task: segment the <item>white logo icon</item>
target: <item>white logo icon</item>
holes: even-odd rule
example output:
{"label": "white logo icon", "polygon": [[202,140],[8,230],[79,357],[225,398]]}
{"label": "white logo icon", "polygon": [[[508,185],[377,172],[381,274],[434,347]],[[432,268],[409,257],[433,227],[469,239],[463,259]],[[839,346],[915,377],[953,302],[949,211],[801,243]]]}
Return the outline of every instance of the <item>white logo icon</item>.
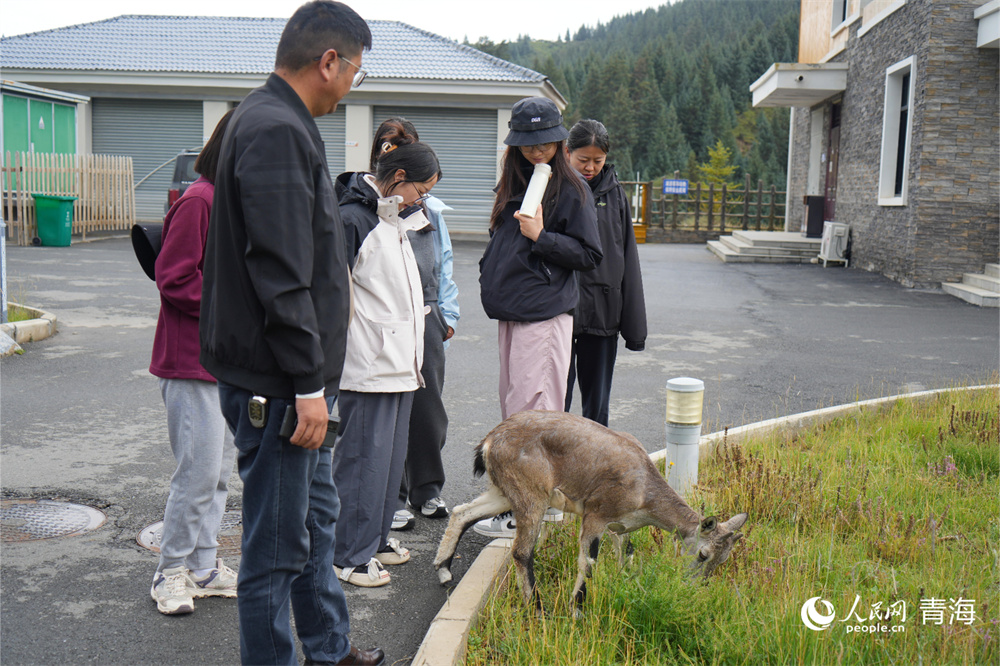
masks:
{"label": "white logo icon", "polygon": [[[829,627],[835,616],[834,608],[831,603],[818,596],[808,599],[802,606],[800,615],[805,626],[814,631],[822,631]],[[828,614],[824,616],[817,608],[817,602],[823,604]]]}
{"label": "white logo icon", "polygon": [[540,122],[541,121],[541,117],[532,117],[531,120],[532,123]]}

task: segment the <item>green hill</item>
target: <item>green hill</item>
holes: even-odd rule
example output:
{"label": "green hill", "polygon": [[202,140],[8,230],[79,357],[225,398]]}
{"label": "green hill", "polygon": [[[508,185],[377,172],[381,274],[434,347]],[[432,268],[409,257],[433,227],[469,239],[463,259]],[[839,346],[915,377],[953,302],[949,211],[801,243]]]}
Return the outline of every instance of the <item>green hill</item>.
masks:
{"label": "green hill", "polygon": [[755,184],[758,178],[783,190],[787,171],[788,109],[753,109],[748,88],[772,63],[797,61],[799,0],[683,0],[590,27],[586,26],[553,42],[520,37],[517,41],[494,43],[482,38],[471,46],[546,74],[569,102],[566,114],[568,125],[583,117],[601,120],[608,128],[613,141],[611,157],[623,178],[633,178],[638,171],[644,181],[679,171],[686,177],[698,180],[697,165],[709,161],[708,149],[720,141],[732,152],[738,180],[748,172]]}

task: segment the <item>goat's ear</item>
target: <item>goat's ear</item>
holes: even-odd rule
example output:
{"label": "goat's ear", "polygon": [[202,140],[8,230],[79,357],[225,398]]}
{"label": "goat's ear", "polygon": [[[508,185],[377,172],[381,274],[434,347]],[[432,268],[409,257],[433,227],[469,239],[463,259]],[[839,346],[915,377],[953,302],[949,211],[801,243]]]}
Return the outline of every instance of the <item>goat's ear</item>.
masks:
{"label": "goat's ear", "polygon": [[718,519],[714,516],[710,516],[703,519],[700,526],[701,531],[705,532],[709,532],[715,529],[718,523]]}
{"label": "goat's ear", "polygon": [[737,533],[733,533],[731,538],[732,544],[734,544],[741,539],[744,535],[739,532],[735,532]]}
{"label": "goat's ear", "polygon": [[748,514],[744,512],[733,516],[722,525],[723,529],[730,532],[734,532],[742,527],[748,519]]}

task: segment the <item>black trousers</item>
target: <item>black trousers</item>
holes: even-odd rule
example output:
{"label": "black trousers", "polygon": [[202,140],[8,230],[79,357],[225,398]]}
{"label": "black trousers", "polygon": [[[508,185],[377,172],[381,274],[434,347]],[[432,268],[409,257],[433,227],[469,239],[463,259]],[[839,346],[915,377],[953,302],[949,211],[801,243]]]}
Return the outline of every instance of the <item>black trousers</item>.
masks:
{"label": "black trousers", "polygon": [[448,419],[442,397],[445,368],[445,352],[443,341],[447,328],[434,303],[431,307],[436,309],[425,317],[424,355],[421,373],[426,384],[414,393],[410,419],[407,453],[399,498],[404,507],[406,501],[418,508],[429,499],[440,496],[445,479],[442,457],[442,450],[446,442]]}
{"label": "black trousers", "polygon": [[608,426],[610,395],[617,352],[618,336],[599,336],[582,334],[574,337],[573,341],[565,406],[566,412],[570,411],[574,384],[578,378],[582,399],[582,415],[603,425]]}

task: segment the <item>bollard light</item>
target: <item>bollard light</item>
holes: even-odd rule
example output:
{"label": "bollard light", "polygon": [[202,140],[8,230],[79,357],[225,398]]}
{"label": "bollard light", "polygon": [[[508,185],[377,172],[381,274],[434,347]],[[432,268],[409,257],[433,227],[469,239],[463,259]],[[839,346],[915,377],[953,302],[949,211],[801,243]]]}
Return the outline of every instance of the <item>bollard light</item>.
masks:
{"label": "bollard light", "polygon": [[668,483],[682,496],[686,495],[698,481],[698,453],[701,431],[704,391],[704,381],[686,376],[668,380],[666,387],[666,458]]}

